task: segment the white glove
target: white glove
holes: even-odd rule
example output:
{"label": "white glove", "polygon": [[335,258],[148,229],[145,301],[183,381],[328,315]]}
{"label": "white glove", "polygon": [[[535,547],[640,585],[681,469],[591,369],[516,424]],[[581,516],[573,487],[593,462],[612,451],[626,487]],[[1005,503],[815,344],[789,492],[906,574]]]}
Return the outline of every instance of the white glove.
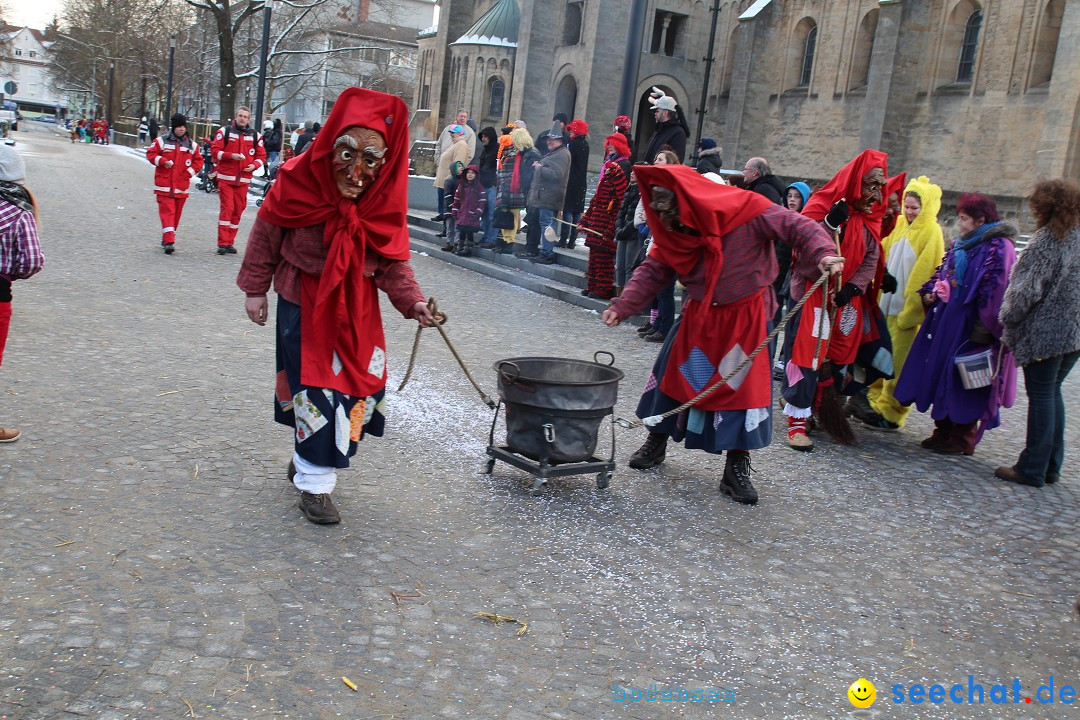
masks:
{"label": "white glove", "polygon": [[653,85],[648,101],[654,108],[656,104],[661,98],[665,97],[665,93],[659,88]]}

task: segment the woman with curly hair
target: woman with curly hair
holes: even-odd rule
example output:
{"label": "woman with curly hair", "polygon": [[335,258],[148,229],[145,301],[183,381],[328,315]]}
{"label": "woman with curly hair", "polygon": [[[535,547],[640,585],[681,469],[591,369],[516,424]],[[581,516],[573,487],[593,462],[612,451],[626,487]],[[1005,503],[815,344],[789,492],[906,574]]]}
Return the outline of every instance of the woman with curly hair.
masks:
{"label": "woman with curly hair", "polygon": [[1014,466],[998,468],[994,475],[1004,480],[1034,487],[1055,483],[1060,479],[1064,457],[1065,406],[1061,390],[1063,382],[1080,356],[1080,289],[1076,279],[1080,274],[1080,187],[1073,181],[1057,179],[1038,183],[1030,199],[1030,206],[1038,227],[1014,268],[999,316],[1004,329],[1003,339],[1023,369],[1029,403],[1025,448]]}
{"label": "woman with curly hair", "polygon": [[[932,276],[918,292],[929,311],[916,336],[894,392],[895,401],[903,405],[914,404],[921,413],[931,408],[935,426],[932,436],[922,441],[921,447],[941,454],[972,455],[984,432],[1000,425],[1000,407],[1011,407],[1015,400],[1017,373],[1010,350],[1001,342],[1002,328],[998,315],[1016,256],[1014,241],[1018,231],[1010,224],[1002,222],[993,201],[978,193],[965,193],[957,203],[957,227],[961,232]],[[988,384],[964,383],[957,360],[988,350],[992,375]]]}

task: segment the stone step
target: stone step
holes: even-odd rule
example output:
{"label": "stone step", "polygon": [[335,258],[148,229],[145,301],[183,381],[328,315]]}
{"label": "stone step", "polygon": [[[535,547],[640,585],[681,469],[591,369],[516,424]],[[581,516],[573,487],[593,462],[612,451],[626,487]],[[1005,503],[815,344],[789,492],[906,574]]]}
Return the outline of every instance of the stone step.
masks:
{"label": "stone step", "polygon": [[[579,237],[577,248],[573,250],[557,248],[556,253],[559,266],[579,271],[583,278],[588,265],[588,251],[583,245]],[[432,235],[442,230],[443,223],[431,221],[432,214],[419,211],[410,210],[407,217],[411,232],[420,229],[431,230]],[[520,248],[524,247],[525,234],[521,232],[517,237],[516,245]],[[584,288],[584,279],[583,279],[580,288]],[[553,265],[547,267],[557,267]]]}
{"label": "stone step", "polygon": [[[464,268],[507,283],[599,313],[603,312],[609,304],[605,301],[586,297],[580,294],[585,285],[584,275],[579,271],[556,264],[544,266],[532,263],[525,259],[476,248],[471,257],[462,257],[440,250],[444,239],[435,237],[436,230],[410,225],[410,240],[413,251],[420,252],[453,265]],[[557,255],[564,255],[568,251],[557,251]]]}

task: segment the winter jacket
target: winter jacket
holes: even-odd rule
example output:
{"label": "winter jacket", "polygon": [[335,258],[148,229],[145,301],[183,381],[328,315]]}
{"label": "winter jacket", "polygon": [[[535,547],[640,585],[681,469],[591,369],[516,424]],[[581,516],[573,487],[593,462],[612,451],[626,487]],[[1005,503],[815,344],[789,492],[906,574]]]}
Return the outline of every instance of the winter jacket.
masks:
{"label": "winter jacket", "polygon": [[570,151],[564,146],[549,153],[541,159],[540,164],[536,169],[528,197],[527,205],[531,208],[546,209],[555,212],[561,212],[564,204],[566,189],[570,168]]}
{"label": "winter jacket", "polygon": [[786,191],[786,184],[778,177],[770,174],[758,178],[747,185],[746,189],[750,191],[755,192],[767,198],[776,204],[785,205],[784,198]]}
{"label": "winter jacket", "polygon": [[455,218],[458,230],[475,231],[483,227],[483,218],[486,208],[486,196],[479,180],[475,179],[471,182],[461,179],[458,184],[454,197],[451,213]]}
{"label": "winter jacket", "polygon": [[563,211],[578,214],[583,213],[585,209],[585,198],[587,187],[587,168],[590,150],[586,136],[580,134],[571,139],[568,147],[571,158],[571,162]]}
{"label": "winter jacket", "polygon": [[[464,135],[466,146],[466,158],[461,159],[464,165],[471,163],[476,154],[476,146],[480,144],[477,135],[476,130],[471,120],[463,127],[465,131]],[[449,130],[455,123],[449,124],[441,133],[437,152],[439,157],[448,149],[450,148],[453,142],[453,137]]]}
{"label": "winter jacket", "polygon": [[[155,194],[174,197],[187,195],[190,181],[202,168],[204,160],[199,147],[188,135],[178,139],[171,131],[151,142],[147,149],[146,156],[149,162],[155,166],[154,187]],[[168,160],[173,162],[172,168],[166,166]]]}
{"label": "winter jacket", "polygon": [[1080,227],[1073,228],[1065,238],[1054,237],[1046,226],[1036,231],[1014,266],[998,317],[1004,327],[1002,340],[1014,353],[1018,365],[1022,366],[1075,351],[1080,349]]}
{"label": "winter jacket", "polygon": [[656,156],[665,145],[671,148],[679,158],[680,163],[684,161],[686,145],[688,134],[676,116],[658,124],[651,138],[645,156],[641,159],[652,164]]}
{"label": "winter jacket", "polygon": [[706,150],[700,151],[696,171],[699,173],[704,174],[708,172],[718,172],[722,166],[721,149],[717,147]]}
{"label": "winter jacket", "polygon": [[456,162],[460,162],[464,165],[468,163],[468,141],[463,138],[455,141],[443,152],[438,161],[434,183],[435,188],[442,187],[446,179],[450,172],[450,166]]}
{"label": "winter jacket", "polygon": [[[529,148],[522,154],[512,144],[504,149],[501,162],[501,167],[498,172],[496,207],[503,209],[524,208],[526,204],[534,175],[533,163],[538,162],[541,158],[534,148]],[[515,164],[519,165],[519,186],[516,192],[512,190],[512,181]]]}
{"label": "winter jacket", "polygon": [[492,142],[488,145],[484,146],[479,158],[478,165],[478,180],[485,189],[495,187],[497,182],[497,156],[498,148],[496,142]]}
{"label": "winter jacket", "polygon": [[268,152],[280,152],[282,148],[283,138],[282,131],[280,125],[275,125],[267,135],[265,141],[265,145]]}
{"label": "winter jacket", "polygon": [[[262,168],[266,160],[266,152],[262,137],[251,128],[239,129],[234,124],[227,128],[223,127],[219,128],[211,145],[212,158],[215,164],[218,184],[245,185],[250,184],[253,173]],[[245,158],[239,161],[231,158],[231,154],[240,154]],[[249,171],[244,170],[250,165],[255,166]]]}
{"label": "winter jacket", "polygon": [[635,219],[637,205],[640,199],[640,190],[635,179],[631,176],[631,180],[622,201],[616,221],[616,239],[620,241],[628,241],[637,239],[637,229]]}
{"label": "winter jacket", "polygon": [[301,133],[294,148],[295,155],[298,155],[304,151],[316,137],[318,133],[318,131],[310,129]]}

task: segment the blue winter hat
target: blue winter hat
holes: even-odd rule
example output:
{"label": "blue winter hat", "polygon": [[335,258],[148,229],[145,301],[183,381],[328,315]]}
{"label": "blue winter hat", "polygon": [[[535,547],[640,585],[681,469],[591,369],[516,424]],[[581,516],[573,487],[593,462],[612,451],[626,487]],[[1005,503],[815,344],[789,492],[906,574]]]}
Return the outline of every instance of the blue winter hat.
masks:
{"label": "blue winter hat", "polygon": [[715,149],[717,145],[716,141],[711,138],[702,138],[699,144],[700,149],[704,150],[708,150]]}
{"label": "blue winter hat", "polygon": [[785,188],[785,194],[787,189],[795,188],[801,194],[803,202],[803,206],[805,206],[811,194],[811,189],[807,183],[799,181],[792,183]]}

